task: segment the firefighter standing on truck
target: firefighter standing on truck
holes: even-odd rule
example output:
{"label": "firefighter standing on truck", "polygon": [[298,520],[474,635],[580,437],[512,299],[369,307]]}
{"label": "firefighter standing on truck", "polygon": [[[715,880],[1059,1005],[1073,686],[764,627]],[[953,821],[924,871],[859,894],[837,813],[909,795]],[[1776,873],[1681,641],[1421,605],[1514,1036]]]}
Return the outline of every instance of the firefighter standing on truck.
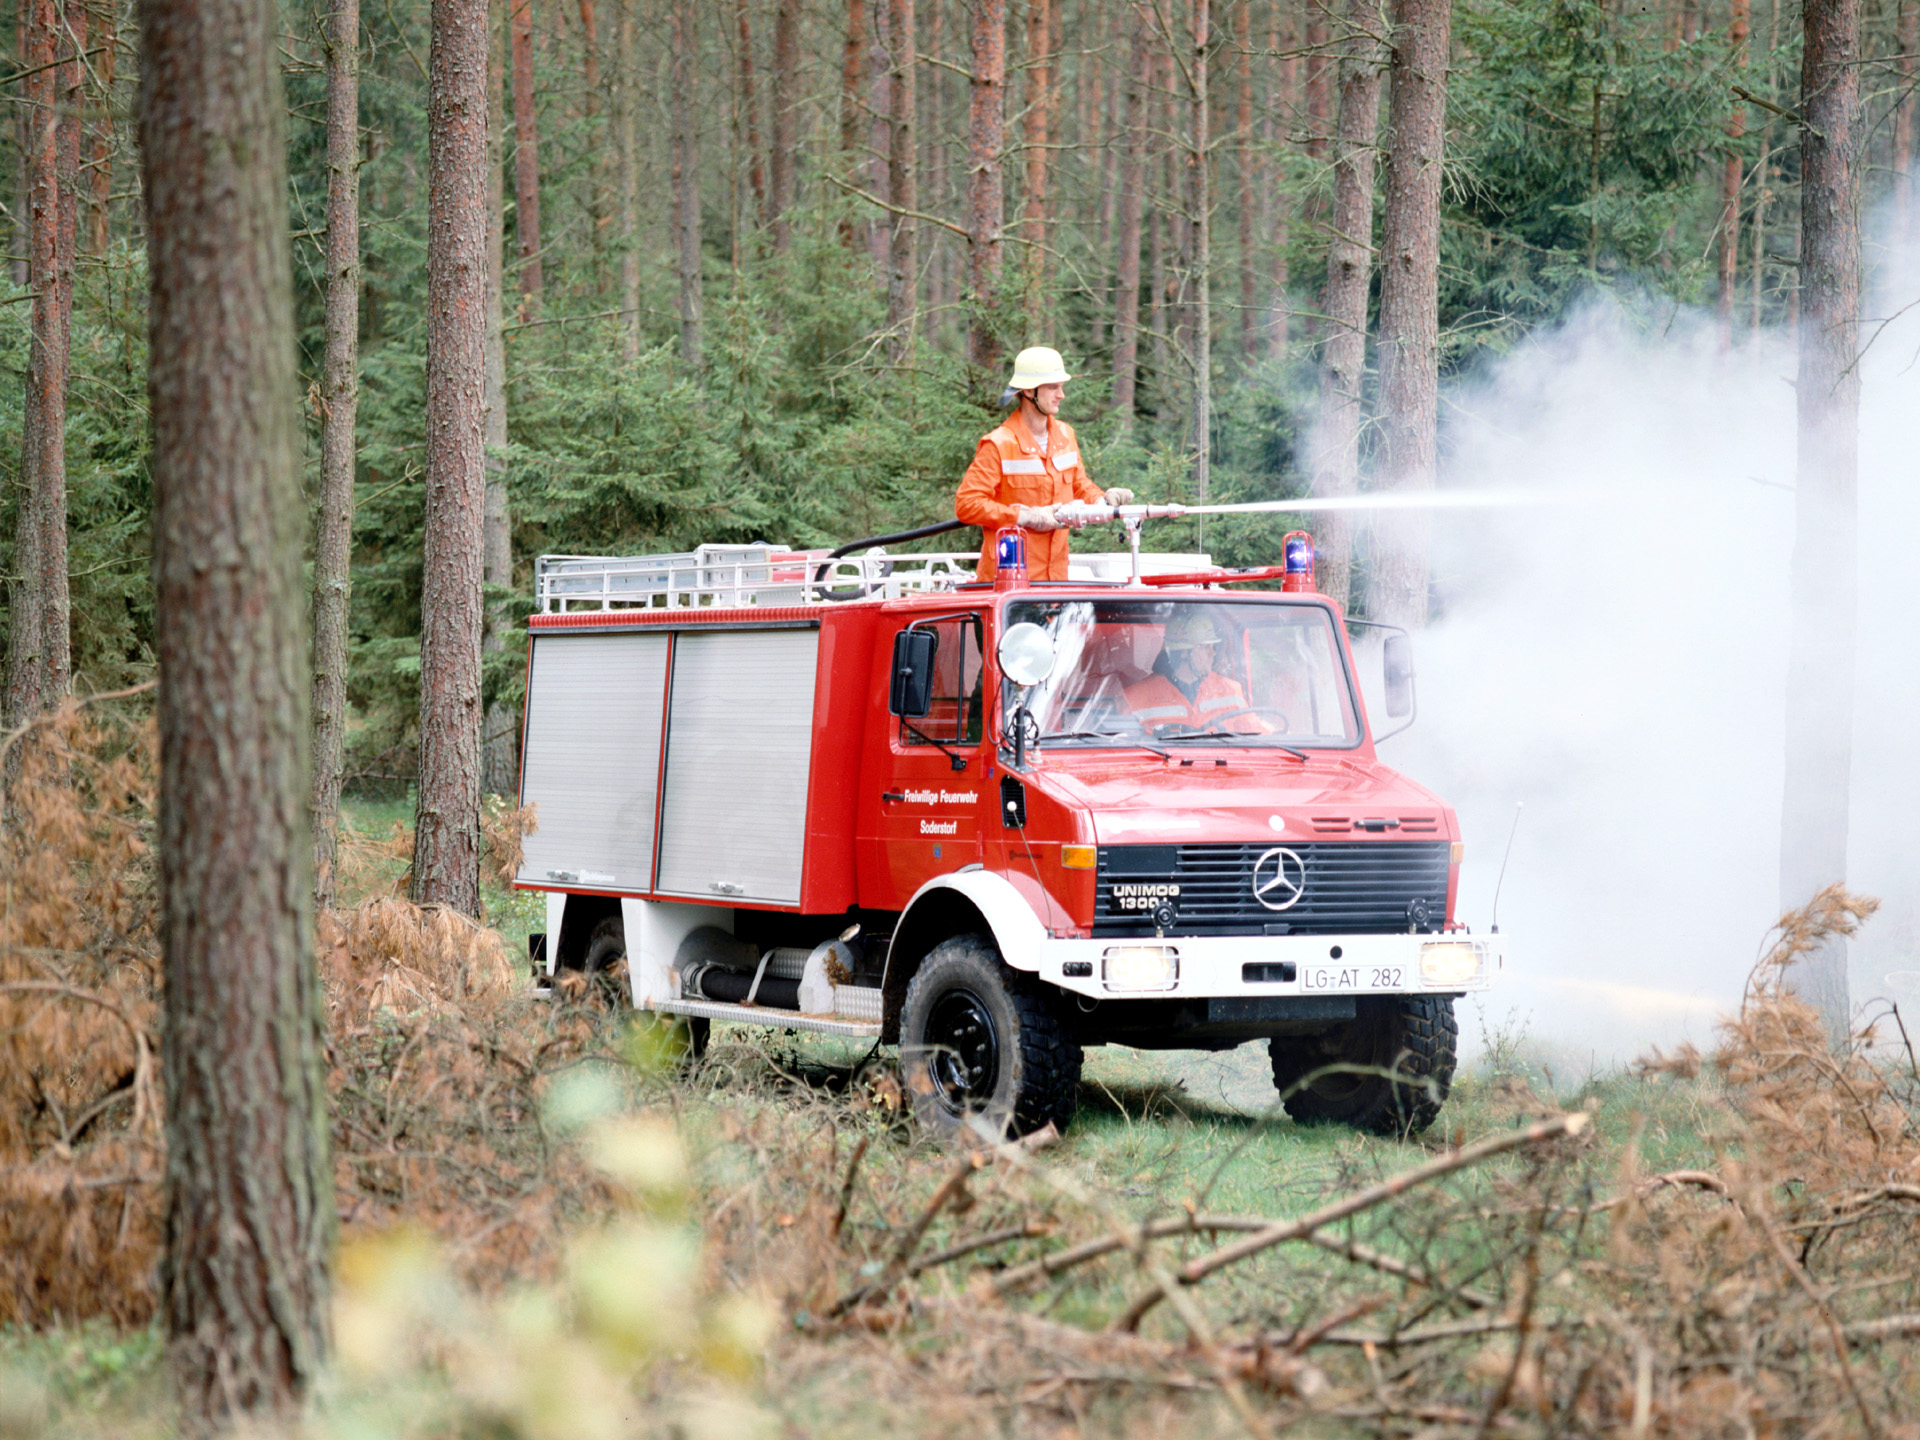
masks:
{"label": "firefighter standing on truck", "polygon": [[1075,499],[1091,504],[1131,504],[1134,494],[1123,487],[1102,491],[1087,475],[1072,428],[1057,417],[1069,375],[1057,350],[1036,346],[1019,352],[1001,405],[1018,404],[1006,422],[982,438],[956,495],[955,514],[961,522],[982,527],[984,541],[976,578],[990,582],[996,572],[995,537],[999,528],[1017,526],[1026,532],[1028,578],[1035,581],[1068,580],[1068,523],[1057,516],[1055,506]]}

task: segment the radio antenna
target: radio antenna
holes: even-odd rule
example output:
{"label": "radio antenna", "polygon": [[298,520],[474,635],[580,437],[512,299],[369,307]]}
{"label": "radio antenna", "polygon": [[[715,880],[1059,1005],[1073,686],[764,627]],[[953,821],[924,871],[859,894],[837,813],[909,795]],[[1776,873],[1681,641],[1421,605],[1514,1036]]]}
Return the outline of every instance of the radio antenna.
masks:
{"label": "radio antenna", "polygon": [[1524,801],[1516,802],[1516,809],[1496,886],[1496,890],[1492,909],[1491,932],[1497,934],[1498,930],[1497,918],[1499,899],[1521,813],[1524,808]]}

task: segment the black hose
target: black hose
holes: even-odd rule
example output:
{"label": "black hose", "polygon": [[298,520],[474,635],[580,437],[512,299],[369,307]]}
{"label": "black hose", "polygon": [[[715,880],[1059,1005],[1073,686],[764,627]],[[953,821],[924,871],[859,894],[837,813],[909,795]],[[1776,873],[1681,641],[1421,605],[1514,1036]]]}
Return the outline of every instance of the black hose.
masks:
{"label": "black hose", "polygon": [[[743,1003],[753,988],[753,975],[713,966],[701,971],[695,978],[695,987],[702,998],[727,1003]],[[762,978],[756,997],[756,1004],[776,1009],[799,1011],[799,980],[767,976]]]}
{"label": "black hose", "polygon": [[[847,543],[831,551],[815,570],[812,584],[822,587],[833,561],[859,549],[928,537],[963,528],[966,522],[953,519],[932,525],[890,534],[868,537]],[[833,601],[863,599],[868,592],[866,585],[856,584],[832,589],[821,588],[818,593],[822,599]]]}
{"label": "black hose", "polygon": [[[828,560],[841,558],[858,549],[875,545],[884,545],[925,538],[963,528],[969,523],[956,518],[910,530],[865,538],[846,543],[828,553]],[[820,578],[818,572],[815,577],[817,583]]]}

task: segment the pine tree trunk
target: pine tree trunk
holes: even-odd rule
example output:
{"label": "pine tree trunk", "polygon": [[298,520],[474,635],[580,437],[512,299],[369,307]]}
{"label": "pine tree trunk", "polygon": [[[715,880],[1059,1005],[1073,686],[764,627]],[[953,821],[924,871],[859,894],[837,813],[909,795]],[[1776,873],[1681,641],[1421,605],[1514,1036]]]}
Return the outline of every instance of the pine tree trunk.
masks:
{"label": "pine tree trunk", "polygon": [[[1387,489],[1430,490],[1435,481],[1438,371],[1437,283],[1440,204],[1451,0],[1395,0],[1389,89],[1389,127],[1381,258],[1380,345],[1381,475]],[[1416,627],[1425,624],[1428,603],[1427,524],[1423,518],[1399,518],[1375,528],[1380,540],[1373,584],[1374,612],[1389,622]]]}
{"label": "pine tree trunk", "polygon": [[[1821,888],[1847,879],[1857,584],[1857,479],[1860,387],[1858,334],[1861,297],[1860,178],[1856,156],[1860,43],[1858,0],[1805,0],[1800,109],[1801,236],[1796,533],[1791,565],[1792,633],[1787,692],[1786,775],[1782,820],[1781,883],[1783,909],[1802,907]],[[1821,1013],[1836,1044],[1844,1040],[1850,1020],[1846,945],[1838,936],[1796,962],[1792,978],[1798,992]]]}
{"label": "pine tree trunk", "polygon": [[[864,97],[866,52],[868,42],[866,22],[868,0],[848,0],[846,30],[842,62],[842,84],[840,100],[840,145],[847,183],[856,187],[862,184],[862,156],[861,131],[865,113]],[[866,223],[849,218],[841,222],[841,241],[851,249],[864,248]]]}
{"label": "pine tree trunk", "polygon": [[[1283,188],[1271,182],[1265,188],[1263,204],[1268,219],[1262,230],[1270,236],[1272,267],[1270,290],[1273,300],[1268,329],[1268,358],[1285,358],[1290,340],[1289,259],[1291,200]],[[1292,114],[1298,105],[1299,60],[1289,55],[1278,62],[1278,94],[1282,113]],[[1283,30],[1281,0],[1276,0],[1270,17],[1269,48],[1277,54],[1291,49],[1289,32]],[[1270,145],[1277,139],[1276,128],[1271,118],[1263,122]]]}
{"label": "pine tree trunk", "polygon": [[1131,428],[1134,418],[1138,357],[1141,236],[1147,151],[1147,117],[1150,56],[1146,18],[1135,8],[1125,104],[1125,142],[1120,184],[1115,301],[1112,408],[1122,427]]}
{"label": "pine tree trunk", "polygon": [[276,10],[258,0],[142,0],[139,122],[148,224],[155,610],[161,781],[157,846],[165,971],[166,1251],[160,1288],[184,1433],[198,1436],[256,1421],[277,1430],[291,1422],[326,1360],[334,1216],[323,1069],[323,1008],[312,955],[307,692],[291,271]]}
{"label": "pine tree trunk", "polygon": [[1305,94],[1307,115],[1306,150],[1311,159],[1318,161],[1325,159],[1333,116],[1333,85],[1337,67],[1334,48],[1330,42],[1328,20],[1328,0],[1303,0],[1305,13],[1303,66],[1305,74]]}
{"label": "pine tree trunk", "polygon": [[313,766],[312,809],[316,906],[333,904],[347,703],[346,684],[355,474],[360,266],[359,227],[359,0],[332,0],[326,31],[328,192],[320,482],[313,562],[312,643]]}
{"label": "pine tree trunk", "polygon": [[69,592],[65,434],[71,367],[71,338],[76,256],[84,71],[80,56],[85,47],[86,13],[80,0],[58,0],[58,111],[56,134],[57,202],[55,209],[55,267],[57,278],[48,363],[49,382],[54,386],[58,410],[47,414],[50,430],[41,451],[49,467],[43,474],[41,505],[41,705],[44,711],[58,708],[71,688],[71,609]]}
{"label": "pine tree trunk", "polygon": [[636,63],[633,6],[638,0],[620,0],[619,29],[619,62],[615,83],[618,166],[621,294],[623,350],[629,363],[639,359],[642,329],[638,207],[639,201],[639,141],[634,69]]}
{"label": "pine tree trunk", "polygon": [[769,205],[774,252],[786,254],[791,242],[791,210],[795,202],[795,172],[797,141],[801,0],[775,0]]}
{"label": "pine tree trunk", "polygon": [[1909,239],[1916,230],[1914,187],[1915,86],[1920,74],[1920,5],[1914,0],[1898,0],[1897,34],[1899,89],[1895,109],[1892,147],[1893,187],[1897,233]]}
{"label": "pine tree trunk", "polygon": [[[486,209],[488,26],[485,0],[432,0],[428,106],[429,175],[425,513],[421,656],[420,765],[413,877],[414,899],[479,917],[482,580],[485,501],[484,423],[487,257]],[[514,12],[516,46],[524,4]]]}
{"label": "pine tree trunk", "polygon": [[1233,13],[1238,99],[1236,119],[1236,144],[1238,163],[1238,188],[1236,208],[1238,227],[1238,264],[1241,362],[1244,368],[1258,355],[1258,293],[1256,255],[1255,205],[1257,154],[1254,143],[1253,110],[1251,0],[1239,0]]}
{"label": "pine tree trunk", "polygon": [[[1358,489],[1369,293],[1372,273],[1375,152],[1383,55],[1370,27],[1377,10],[1374,0],[1349,0],[1339,73],[1339,110],[1332,146],[1334,188],[1326,284],[1318,417],[1313,460],[1313,493],[1329,497],[1349,495]],[[1350,602],[1352,527],[1346,515],[1336,512],[1323,516],[1318,528],[1319,589],[1345,607]]]}
{"label": "pine tree trunk", "polygon": [[510,0],[513,103],[515,122],[515,192],[517,251],[520,263],[520,291],[527,313],[538,310],[543,291],[539,171],[533,36],[532,0]]}
{"label": "pine tree trunk", "polygon": [[[887,0],[874,0],[868,39],[868,91],[866,109],[868,120],[866,147],[867,173],[863,187],[884,204],[892,203],[889,157],[891,153],[890,122],[892,111],[892,61],[889,41],[890,15]],[[875,275],[883,285],[891,267],[892,217],[884,212],[866,226],[869,257]]]}
{"label": "pine tree trunk", "polygon": [[[1209,57],[1211,0],[1192,0],[1191,118],[1192,136],[1188,159],[1192,209],[1191,336],[1193,387],[1192,447],[1195,457],[1193,472],[1194,495],[1204,505],[1210,494],[1211,452],[1211,221],[1212,213],[1210,75]],[[1197,533],[1204,549],[1205,521],[1202,517]]]}
{"label": "pine tree trunk", "polygon": [[753,38],[748,0],[734,0],[737,35],[736,80],[744,123],[744,142],[747,158],[747,176],[757,222],[764,228],[770,223],[765,166],[759,116],[759,99],[754,65]]}
{"label": "pine tree trunk", "polygon": [[[1173,392],[1173,360],[1168,308],[1171,281],[1168,251],[1170,217],[1174,199],[1168,176],[1171,148],[1162,143],[1148,162],[1156,190],[1148,224],[1148,253],[1150,360],[1153,408],[1157,417],[1168,413]],[[1172,63],[1165,50],[1156,49],[1152,57],[1152,133],[1163,138],[1170,133],[1172,124]]]}
{"label": "pine tree trunk", "polygon": [[[1743,163],[1739,145],[1745,134],[1745,101],[1741,101],[1732,109],[1727,128],[1728,148],[1722,167],[1721,206],[1718,265],[1717,322],[1721,350],[1731,349],[1734,299],[1736,289],[1740,234],[1740,199]],[[1729,43],[1735,67],[1745,69],[1749,26],[1749,0],[1730,0]]]}
{"label": "pine tree trunk", "polygon": [[95,64],[101,91],[101,103],[90,127],[92,138],[89,161],[91,195],[89,209],[89,254],[102,257],[108,249],[112,168],[112,139],[116,100],[114,93],[117,50],[117,12],[109,9],[104,20],[102,43]]}
{"label": "pine tree trunk", "polygon": [[1024,204],[1022,218],[1022,235],[1028,246],[1025,257],[1023,306],[1029,331],[1037,336],[1046,329],[1047,252],[1046,247],[1051,124],[1057,88],[1054,69],[1056,49],[1054,0],[1029,0],[1027,34]]}
{"label": "pine tree trunk", "polygon": [[22,39],[27,117],[24,165],[28,187],[28,284],[32,294],[28,370],[24,408],[22,470],[25,490],[17,520],[7,708],[15,723],[58,704],[64,693],[68,663],[66,604],[66,489],[65,440],[73,263],[70,245],[62,247],[64,127],[60,120],[65,94],[61,14],[58,0],[25,0]]}
{"label": "pine tree trunk", "polygon": [[[484,206],[486,218],[485,348],[483,367],[483,435],[485,483],[483,525],[483,577],[486,585],[510,589],[514,579],[505,448],[508,442],[505,339],[504,210],[504,158],[505,120],[504,90],[498,27],[489,23],[487,138]],[[511,706],[497,702],[486,708],[482,730],[482,785],[484,793],[511,796],[518,794],[518,712]],[[482,654],[504,651],[509,620],[505,602],[487,606]]]}
{"label": "pine tree trunk", "polygon": [[606,148],[599,121],[603,107],[601,45],[595,0],[578,0],[585,91],[583,103],[585,143],[589,153],[586,165],[587,193],[586,202],[593,264],[595,293],[604,293],[605,279],[604,263],[609,219],[606,177]]}
{"label": "pine tree trunk", "polygon": [[993,323],[999,297],[1004,196],[1001,173],[1004,125],[1005,42],[1006,0],[976,0],[973,10],[969,119],[968,235],[969,243],[969,363],[983,378],[998,365],[999,349]]}
{"label": "pine tree trunk", "polygon": [[[916,86],[918,27],[914,0],[890,0],[889,33],[892,62],[890,87],[889,184],[892,202],[901,212],[919,209],[915,147],[917,141]],[[903,363],[911,352],[917,320],[918,276],[918,222],[903,213],[894,214],[889,250],[888,321],[891,354],[896,363]]]}
{"label": "pine tree trunk", "polygon": [[698,366],[702,348],[701,263],[701,202],[699,180],[696,90],[696,53],[698,41],[693,0],[675,0],[670,17],[673,66],[671,88],[675,98],[672,173],[672,220],[675,237],[678,283],[680,352],[686,365]]}

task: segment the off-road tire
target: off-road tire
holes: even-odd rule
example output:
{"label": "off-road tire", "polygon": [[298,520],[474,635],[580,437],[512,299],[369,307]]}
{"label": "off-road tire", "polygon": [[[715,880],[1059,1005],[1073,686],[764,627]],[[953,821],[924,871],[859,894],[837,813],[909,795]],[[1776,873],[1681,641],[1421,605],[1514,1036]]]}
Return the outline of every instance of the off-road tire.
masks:
{"label": "off-road tire", "polygon": [[[1005,965],[991,941],[977,934],[948,938],[930,952],[908,986],[901,1015],[902,1076],[919,1125],[942,1139],[958,1135],[970,1116],[978,1113],[995,1135],[1021,1136],[1052,1124],[1064,1130],[1074,1114],[1083,1055],[1076,1036],[1062,1020],[1054,1002],[1037,981]],[[992,1085],[974,1086],[966,1062],[991,1051]],[[984,1022],[989,1034],[938,1036]],[[964,1057],[959,1047],[970,1038],[981,1047]]]}
{"label": "off-road tire", "polygon": [[[1336,1123],[1379,1135],[1411,1137],[1424,1132],[1435,1120],[1450,1089],[1457,1058],[1457,1025],[1450,996],[1359,996],[1356,1020],[1325,1036],[1305,1038],[1277,1037],[1268,1041],[1274,1078],[1288,1115],[1301,1124]],[[1352,1067],[1365,1067],[1369,1073],[1354,1073]],[[1317,1073],[1330,1066],[1344,1068]]]}

